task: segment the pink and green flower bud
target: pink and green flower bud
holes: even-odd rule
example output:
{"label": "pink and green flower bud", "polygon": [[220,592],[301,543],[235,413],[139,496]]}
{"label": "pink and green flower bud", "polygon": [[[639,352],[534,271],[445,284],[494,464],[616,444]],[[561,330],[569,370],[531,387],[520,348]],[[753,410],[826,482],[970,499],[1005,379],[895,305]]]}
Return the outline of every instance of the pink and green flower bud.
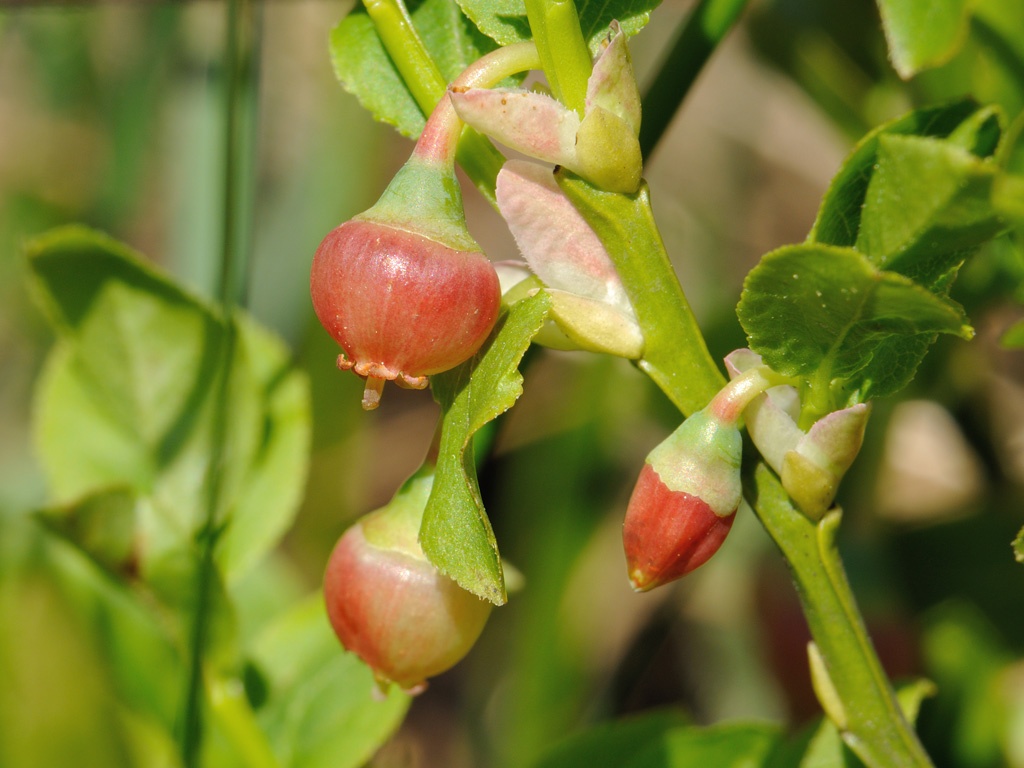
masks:
{"label": "pink and green flower bud", "polygon": [[646,591],[679,578],[706,562],[719,548],[730,530],[741,500],[740,465],[742,442],[736,423],[721,422],[705,409],[692,415],[647,457],[628,505],[623,528],[623,539],[630,581],[635,591]]}
{"label": "pink and green flower bud", "polygon": [[[499,173],[496,188],[498,206],[530,268],[540,280],[552,299],[551,317],[570,346],[561,346],[561,337],[552,346],[587,350],[635,359],[643,354],[644,339],[631,304],[611,259],[598,237],[558,188],[550,169],[530,162],[509,161]],[[545,336],[537,341],[545,344]]]}
{"label": "pink and green flower bud", "polygon": [[635,590],[645,591],[683,576],[704,563],[718,550],[729,531],[742,499],[741,468],[742,440],[738,424],[742,413],[750,402],[775,383],[776,377],[764,367],[752,369],[723,387],[706,407],[687,418],[678,429],[648,455],[627,509],[623,531],[629,578]]}
{"label": "pink and green flower bud", "polygon": [[617,21],[613,21],[610,26],[610,32],[595,63],[587,85],[585,104],[586,111],[599,107],[613,114],[625,122],[635,136],[639,136],[641,121],[641,100],[628,48],[626,37]]}
{"label": "pink and green flower bud", "polygon": [[642,161],[638,138],[640,122],[640,99],[624,34],[614,21],[611,38],[594,65],[588,84],[583,117],[548,95],[522,89],[493,89],[453,87],[449,92],[455,109],[464,121],[503,144],[528,156],[565,167],[606,191],[636,193],[641,181]]}
{"label": "pink and green flower bud", "polygon": [[[842,478],[860,451],[870,411],[870,404],[859,404],[827,414],[812,425],[806,433],[797,426],[800,413],[799,397],[795,387],[785,385],[770,388],[750,402],[743,414],[751,439],[768,464],[778,473],[785,489],[800,510],[811,519],[819,520],[831,506]],[[749,371],[765,367],[759,355],[743,348],[732,353],[725,359],[731,378],[749,375]]]}
{"label": "pink and green flower bud", "polygon": [[425,690],[427,679],[451,668],[466,655],[482,631],[493,605],[465,590],[435,568],[425,556],[416,538],[433,481],[433,474],[411,478],[388,505],[362,518],[341,537],[329,560],[324,579],[324,593],[329,621],[344,647],[362,658],[372,669],[382,688],[392,681],[411,694]]}
{"label": "pink and green flower bud", "polygon": [[454,149],[461,126],[445,98],[432,115],[412,157],[398,173],[376,205],[330,232],[316,251],[311,271],[311,298],[319,321],[343,349],[337,366],[366,378],[363,408],[376,408],[384,382],[391,380],[409,388],[425,388],[428,376],[450,369],[469,358],[482,345],[496,321],[500,308],[499,280],[492,266],[466,228],[459,185],[454,174]]}
{"label": "pink and green flower bud", "polygon": [[785,453],[780,477],[784,488],[803,513],[813,519],[820,519],[832,505],[841,480],[857,456],[862,445],[870,409],[869,404],[862,403],[829,414],[817,421],[792,450]]}

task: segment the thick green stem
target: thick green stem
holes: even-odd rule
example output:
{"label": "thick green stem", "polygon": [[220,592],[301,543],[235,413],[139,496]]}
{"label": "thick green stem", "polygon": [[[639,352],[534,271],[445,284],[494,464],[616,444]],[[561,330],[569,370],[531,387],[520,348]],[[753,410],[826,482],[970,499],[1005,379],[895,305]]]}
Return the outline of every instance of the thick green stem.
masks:
{"label": "thick green stem", "polygon": [[753,506],[762,523],[785,557],[791,569],[814,642],[811,654],[816,690],[829,716],[837,726],[849,747],[871,768],[923,768],[933,765],[901,710],[865,628],[847,579],[835,543],[835,535],[840,522],[840,513],[835,509],[816,524],[796,510],[774,472],[763,463],[758,463],[747,489]]}
{"label": "thick green stem", "polygon": [[622,280],[644,335],[644,353],[638,364],[663,390],[683,413],[688,415],[704,407],[726,382],[710,354],[672,265],[654,220],[646,184],[634,195],[605,192],[563,169],[556,176],[560,187],[604,244]]}
{"label": "thick green stem", "polygon": [[[430,115],[436,105],[446,93],[448,84],[417,32],[402,0],[364,0],[365,7],[388,53],[424,115]],[[495,182],[505,158],[485,137],[468,127],[464,132],[457,153],[457,160],[476,187],[491,203],[495,205]]]}
{"label": "thick green stem", "polygon": [[527,15],[534,41],[540,55],[541,64],[549,85],[556,99],[583,116],[587,85],[592,67],[590,52],[583,36],[574,0],[526,0]]}
{"label": "thick green stem", "polygon": [[700,0],[685,21],[658,72],[643,98],[644,112],[639,138],[642,154],[645,159],[651,154],[709,58],[736,22],[749,0]]}

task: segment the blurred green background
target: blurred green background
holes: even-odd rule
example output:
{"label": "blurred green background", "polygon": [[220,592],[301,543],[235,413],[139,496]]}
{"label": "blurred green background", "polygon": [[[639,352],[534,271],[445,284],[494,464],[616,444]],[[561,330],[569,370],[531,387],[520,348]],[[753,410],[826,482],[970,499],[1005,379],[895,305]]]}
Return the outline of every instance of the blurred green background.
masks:
{"label": "blurred green background", "polygon": [[[176,765],[166,738],[135,722],[127,739],[121,682],[101,654],[106,632],[86,605],[94,574],[51,540],[30,515],[49,501],[46,481],[33,450],[33,387],[53,337],[27,291],[24,240],[60,223],[83,222],[124,240],[199,294],[214,294],[219,260],[223,157],[224,3],[24,3],[0,11],[0,766]],[[471,657],[413,701],[404,725],[373,760],[373,766],[529,766],[566,735],[591,723],[656,707],[678,707],[699,724],[738,718],[773,720],[797,728],[819,712],[806,673],[806,630],[783,563],[748,510],[714,561],[671,588],[636,596],[628,588],[619,538],[622,512],[644,455],[674,427],[679,416],[648,381],[623,361],[534,349],[526,359],[526,391],[516,409],[499,421],[496,441],[481,470],[482,490],[504,555],[525,576],[525,587],[495,614]],[[921,736],[939,766],[1024,766],[1024,567],[1014,562],[1010,542],[1024,523],[1024,355],[999,348],[997,337],[1020,313],[1021,242],[1002,239],[965,269],[955,291],[980,333],[974,341],[937,344],[904,402],[876,403],[865,450],[841,491],[847,519],[842,544],[852,582],[882,659],[894,678],[927,676],[939,687],[920,715]],[[1017,116],[1024,100],[1024,7],[1014,27],[1011,3],[983,2],[963,50],[949,63],[903,84],[889,68],[877,11],[870,1],[768,0],[755,4],[713,60],[645,169],[663,235],[716,357],[745,344],[733,311],[744,276],[763,252],[805,238],[822,193],[854,141],[871,127],[916,105],[970,93]],[[272,0],[263,5],[248,310],[283,338],[313,385],[313,447],[304,503],[272,567],[278,603],[315,591],[332,544],[355,517],[384,503],[422,458],[437,414],[429,393],[391,390],[377,413],[359,410],[360,381],[334,369],[335,346],[314,320],[308,297],[308,269],[317,244],[331,228],[373,203],[412,145],[373,121],[333,78],[326,38],[352,4],[330,0]],[[632,48],[640,79],[648,78],[688,3],[663,4]],[[469,227],[495,261],[516,257],[515,249],[496,214],[467,189]]]}

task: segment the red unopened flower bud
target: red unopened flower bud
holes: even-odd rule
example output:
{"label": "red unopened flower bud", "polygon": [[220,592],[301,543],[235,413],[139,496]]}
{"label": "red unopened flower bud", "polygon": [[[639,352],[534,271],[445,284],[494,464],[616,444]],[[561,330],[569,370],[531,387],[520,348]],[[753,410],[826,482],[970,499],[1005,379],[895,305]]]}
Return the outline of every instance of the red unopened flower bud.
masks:
{"label": "red unopened flower bud", "polygon": [[394,682],[410,693],[419,693],[426,688],[426,679],[445,671],[462,659],[478,638],[493,606],[441,574],[426,558],[416,539],[432,483],[433,475],[411,479],[387,506],[362,518],[341,537],[330,558],[324,580],[324,592],[329,620],[345,648],[357,654],[371,667],[380,683]]}
{"label": "red unopened flower bud", "polygon": [[635,591],[646,591],[685,575],[705,562],[717,551],[731,528],[741,498],[740,469],[742,442],[735,422],[718,418],[710,407],[691,416],[648,456],[630,500],[624,521],[623,536],[629,577]]}

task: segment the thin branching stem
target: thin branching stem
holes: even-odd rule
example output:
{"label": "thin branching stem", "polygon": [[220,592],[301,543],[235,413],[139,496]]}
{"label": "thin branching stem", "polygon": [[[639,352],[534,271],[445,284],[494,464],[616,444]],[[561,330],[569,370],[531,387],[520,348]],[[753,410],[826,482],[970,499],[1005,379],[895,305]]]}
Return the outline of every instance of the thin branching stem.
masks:
{"label": "thin branching stem", "polygon": [[225,108],[222,231],[218,292],[224,340],[220,351],[220,369],[215,392],[205,518],[196,538],[198,554],[194,585],[194,613],[189,645],[189,670],[185,693],[181,740],[182,763],[187,768],[199,765],[203,733],[204,661],[212,607],[214,583],[217,577],[214,559],[215,546],[223,523],[221,519],[223,466],[230,413],[230,372],[236,346],[236,327],[232,320],[234,308],[244,304],[246,298],[252,215],[252,180],[258,70],[262,9],[257,0],[229,0],[226,28],[224,102]]}

